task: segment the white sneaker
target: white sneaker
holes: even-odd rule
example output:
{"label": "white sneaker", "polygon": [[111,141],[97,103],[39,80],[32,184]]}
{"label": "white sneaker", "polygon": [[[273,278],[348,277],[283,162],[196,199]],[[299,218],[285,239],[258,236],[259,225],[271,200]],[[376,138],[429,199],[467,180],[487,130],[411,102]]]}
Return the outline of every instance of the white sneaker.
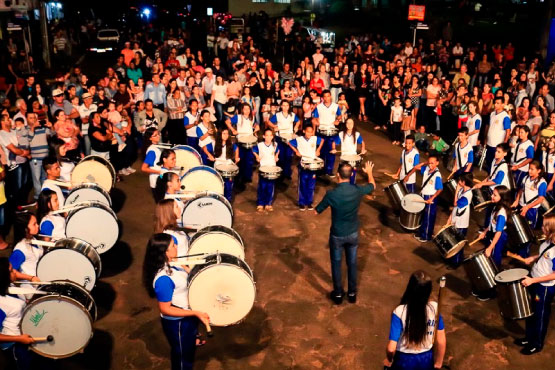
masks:
{"label": "white sneaker", "polygon": [[118,152],[121,152],[126,146],[126,144],[124,143],[119,145],[118,146]]}
{"label": "white sneaker", "polygon": [[127,167],[126,169],[129,174],[132,174],[136,172],[136,170],[131,167]]}
{"label": "white sneaker", "polygon": [[118,173],[119,175],[123,175],[126,176],[130,174],[127,169],[123,168],[125,169],[120,170]]}

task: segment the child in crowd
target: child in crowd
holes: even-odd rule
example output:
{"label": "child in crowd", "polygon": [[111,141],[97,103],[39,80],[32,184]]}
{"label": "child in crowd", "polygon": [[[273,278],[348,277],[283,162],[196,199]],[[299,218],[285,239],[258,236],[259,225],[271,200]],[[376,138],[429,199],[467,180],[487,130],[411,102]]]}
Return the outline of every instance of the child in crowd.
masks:
{"label": "child in crowd", "polygon": [[441,156],[447,151],[449,146],[448,145],[440,136],[438,132],[437,131],[432,134],[433,141],[431,146],[430,153],[432,155],[438,156]]}
{"label": "child in crowd", "polygon": [[413,105],[410,97],[405,98],[405,103],[403,107],[403,112],[401,129],[403,132],[404,137],[403,142],[405,141],[407,136],[411,134],[411,131],[415,129],[416,125],[416,112]]}
{"label": "child in crowd", "polygon": [[415,140],[415,145],[418,150],[427,153],[429,148],[428,135],[426,132],[426,128],[425,125],[420,125],[414,136]]}
{"label": "child in crowd", "polygon": [[401,126],[403,119],[403,112],[404,110],[401,104],[401,98],[395,98],[393,105],[390,112],[390,123],[392,126],[392,145],[401,145]]}
{"label": "child in crowd", "polygon": [[[108,121],[115,127],[120,130],[124,128],[122,124],[123,119],[121,115],[116,108],[116,102],[112,100],[108,105]],[[116,139],[118,146],[118,151],[122,151],[126,147],[126,143],[122,139],[121,135],[114,130],[114,138]]]}
{"label": "child in crowd", "polygon": [[343,92],[338,95],[338,99],[337,104],[339,107],[341,111],[341,122],[345,122],[348,116],[349,108],[348,101],[347,103],[345,92],[344,94]]}

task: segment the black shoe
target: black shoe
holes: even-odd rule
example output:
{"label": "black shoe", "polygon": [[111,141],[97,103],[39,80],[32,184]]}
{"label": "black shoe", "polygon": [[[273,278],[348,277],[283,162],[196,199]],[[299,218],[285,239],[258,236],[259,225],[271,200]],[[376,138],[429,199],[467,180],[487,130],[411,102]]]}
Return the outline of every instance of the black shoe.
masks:
{"label": "black shoe", "polygon": [[351,303],[356,303],[357,298],[357,294],[355,293],[349,293],[348,296],[348,302]]}
{"label": "black shoe", "polygon": [[526,338],[517,338],[519,339],[515,339],[513,343],[519,346],[525,347],[526,346],[530,343],[529,342]]}
{"label": "black shoe", "polygon": [[334,292],[331,292],[330,294],[330,298],[334,303],[334,304],[338,305],[342,303],[344,295],[344,293],[338,294]]}
{"label": "black shoe", "polygon": [[475,297],[478,297],[478,293],[473,290],[471,290],[471,295]]}
{"label": "black shoe", "polygon": [[537,353],[541,351],[541,348],[535,346],[531,347],[530,346],[526,346],[519,352],[524,355],[531,355]]}
{"label": "black shoe", "polygon": [[478,294],[477,298],[478,300],[483,302],[488,301],[492,298],[489,296],[479,296]]}

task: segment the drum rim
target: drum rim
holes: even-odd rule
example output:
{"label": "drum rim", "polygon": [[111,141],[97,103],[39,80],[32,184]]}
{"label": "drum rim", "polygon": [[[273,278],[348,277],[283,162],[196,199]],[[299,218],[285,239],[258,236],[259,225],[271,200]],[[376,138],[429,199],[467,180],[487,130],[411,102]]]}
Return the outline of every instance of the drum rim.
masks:
{"label": "drum rim", "polygon": [[453,224],[449,224],[444,226],[434,235],[432,239],[434,239],[438,237],[441,233],[447,229],[452,228],[450,227],[454,227],[454,225]]}
{"label": "drum rim", "polygon": [[[70,192],[66,198],[66,200],[70,198],[68,197],[75,191],[84,188],[96,190],[100,192],[106,199],[110,207],[112,206],[111,198],[108,191],[106,191],[103,187],[96,183],[90,182],[83,182],[85,183],[81,183],[76,186],[72,188]],[[72,203],[75,204],[81,204],[79,203]],[[65,202],[64,200],[64,204],[65,206]]]}
{"label": "drum rim", "polygon": [[467,240],[462,240],[453,247],[445,256],[445,258],[450,258],[457,254],[459,252],[465,247],[468,242]]}
{"label": "drum rim", "polygon": [[204,165],[200,164],[202,165],[192,167],[184,173],[180,179],[181,183],[185,177],[189,174],[196,171],[204,170],[208,172],[210,172],[214,174],[219,178],[222,183],[222,187],[223,185],[223,180],[220,174],[216,169],[209,166]]}
{"label": "drum rim", "polygon": [[[224,173],[237,172],[239,171],[239,166],[233,163],[234,164],[225,164],[215,165],[214,168],[216,171]],[[233,170],[225,170],[221,169],[220,170],[221,166],[232,166],[234,167]]]}
{"label": "drum rim", "polygon": [[[237,134],[236,137],[237,142],[243,144],[249,144],[256,143],[258,142],[258,138],[256,135],[252,134]],[[244,138],[245,137],[251,137],[255,140],[248,142],[240,141],[240,138]]]}
{"label": "drum rim", "polygon": [[[346,155],[340,156],[340,160],[347,162],[357,162],[362,160],[362,156],[361,156],[358,154],[350,154]],[[356,158],[352,158],[348,159],[345,157],[350,156],[351,156]]]}
{"label": "drum rim", "polygon": [[237,241],[239,241],[242,247],[245,248],[244,243],[241,237],[237,231],[230,227],[223,225],[209,225],[197,231],[191,238],[189,242],[189,247],[191,247],[196,240],[207,234],[211,233],[215,233],[226,234],[221,230],[206,230],[209,229],[216,228],[220,229],[221,228],[225,229],[226,231],[230,231]]}
{"label": "drum rim", "polygon": [[[75,248],[71,248],[71,250],[76,251],[86,257],[92,264],[94,268],[96,273],[96,277],[95,282],[100,277],[102,270],[102,261],[100,255],[94,246],[90,243],[79,238],[73,237],[68,237],[70,238],[65,238],[57,240],[54,247],[48,249],[39,260],[37,263],[37,273],[38,271],[38,266],[43,257],[56,250],[64,249],[68,249],[61,246],[56,246],[60,243],[64,241],[71,241],[75,240],[75,241],[83,243],[87,249],[87,254],[90,250],[95,258],[97,263],[96,267],[94,261],[91,261],[91,258],[81,250]],[[96,284],[92,285],[95,286]]]}
{"label": "drum rim", "polygon": [[480,255],[484,255],[485,258],[488,259],[490,259],[489,258],[485,256],[485,251],[487,248],[486,249],[485,247],[477,251],[464,258],[463,263],[467,262],[479,256]]}
{"label": "drum rim", "polygon": [[480,203],[473,207],[475,211],[479,212],[483,210],[489,205],[493,203],[495,203],[491,200],[487,200],[489,201],[485,201],[481,203]]}
{"label": "drum rim", "polygon": [[401,211],[404,211],[410,214],[417,214],[423,212],[426,206],[424,202],[417,202],[417,203],[422,205],[422,209],[416,212],[409,212],[409,211],[405,209],[404,204],[405,204],[404,200],[405,198],[410,196],[412,198],[418,199],[424,201],[424,199],[421,195],[414,193],[406,193],[401,200]]}
{"label": "drum rim", "polygon": [[108,169],[112,176],[112,187],[115,187],[116,182],[117,178],[117,174],[114,167],[113,166],[110,161],[100,156],[94,155],[87,155],[89,156],[85,156],[82,160],[78,162],[75,166],[76,167],[83,162],[88,161],[95,160],[95,161],[103,163]]}
{"label": "drum rim", "polygon": [[[514,283],[519,282],[527,276],[528,276],[529,272],[528,270],[521,268],[511,268],[513,269],[508,269],[498,272],[495,276],[494,280],[499,284],[510,284]],[[509,281],[507,280],[501,280],[497,277],[505,272],[511,271],[515,271],[513,270],[517,270],[521,271],[524,275],[521,277],[517,279]]]}
{"label": "drum rim", "polygon": [[[283,170],[282,168],[276,165],[277,166],[259,166],[259,171],[264,173],[271,174],[277,174],[282,172]],[[270,167],[274,169],[274,171],[265,171],[264,168],[267,168]]]}

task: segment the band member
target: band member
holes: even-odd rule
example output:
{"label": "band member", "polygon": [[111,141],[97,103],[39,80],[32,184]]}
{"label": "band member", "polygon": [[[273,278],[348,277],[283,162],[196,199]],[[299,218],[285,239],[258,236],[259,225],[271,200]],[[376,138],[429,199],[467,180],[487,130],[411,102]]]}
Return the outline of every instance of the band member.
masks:
{"label": "band member", "polygon": [[513,151],[511,159],[512,170],[517,187],[520,186],[522,181],[528,172],[530,162],[534,159],[534,144],[529,140],[530,130],[527,126],[524,125],[519,127],[519,140]]}
{"label": "band member", "polygon": [[143,284],[151,297],[156,297],[161,316],[162,327],[171,348],[171,358],[172,370],[185,369],[193,369],[199,320],[208,326],[210,317],[205,313],[189,309],[187,284],[188,274],[182,267],[170,266],[169,262],[178,256],[177,248],[170,235],[163,233],[152,235],[147,245],[143,267]]}
{"label": "band member", "polygon": [[492,163],[497,145],[507,142],[509,138],[511,129],[511,120],[508,114],[504,109],[503,97],[496,97],[494,100],[494,110],[490,116],[490,122],[488,127],[486,145],[486,165]]}
{"label": "band member", "polygon": [[189,239],[187,235],[184,231],[178,230],[179,225],[181,221],[182,208],[180,208],[178,202],[175,202],[170,199],[164,199],[157,203],[155,210],[155,216],[154,233],[165,233],[171,235],[174,243],[176,245],[178,256],[183,256],[187,255],[189,247]]}
{"label": "band member", "polygon": [[[485,240],[486,247],[485,252],[486,257],[491,257],[495,264],[499,267],[501,263],[503,251],[507,243],[507,234],[506,229],[508,216],[511,211],[510,207],[511,197],[510,191],[506,186],[500,185],[493,190],[492,199],[494,205],[489,222],[487,226],[487,229],[480,234],[479,238]],[[484,301],[489,298],[483,297]]]}
{"label": "band member", "polygon": [[[361,155],[366,153],[365,144],[363,138],[357,130],[355,126],[354,120],[351,118],[347,118],[345,126],[345,131],[340,131],[335,140],[332,144],[332,152],[336,154],[336,146],[341,144],[341,155],[357,155],[358,145],[362,146],[361,147],[360,152]],[[354,165],[352,175],[350,181],[351,184],[355,184],[356,180],[356,175],[357,171]]]}
{"label": "band member", "polygon": [[[464,236],[466,236],[468,230],[470,218],[472,195],[472,186],[474,185],[472,173],[465,173],[459,176],[455,193],[454,206],[453,210],[448,220],[447,224],[453,224],[458,231]],[[464,258],[464,250],[461,249],[456,255],[448,259],[449,263],[456,268],[461,264]]]}
{"label": "band member", "polygon": [[478,103],[475,101],[470,101],[468,106],[469,112],[469,117],[466,123],[466,127],[468,128],[468,140],[469,144],[473,147],[474,155],[474,159],[477,160],[476,156],[478,152],[478,140],[481,126],[482,122],[482,117],[477,113],[478,109]]}
{"label": "band member", "polygon": [[453,153],[453,157],[455,161],[452,172],[449,177],[451,177],[454,175],[459,175],[465,173],[471,172],[474,159],[474,153],[473,148],[468,142],[468,128],[462,127],[458,132],[458,142],[455,146]]}
{"label": "band member", "polygon": [[53,239],[54,241],[60,239],[65,238],[65,218],[59,214],[53,214],[52,212],[59,210],[60,207],[57,194],[51,190],[43,190],[40,194],[37,203],[37,218],[40,225],[39,230],[39,234],[48,241]]}
{"label": "band member", "polygon": [[[545,197],[547,189],[547,184],[543,177],[543,169],[541,163],[538,161],[532,161],[529,166],[528,175],[523,179],[515,201],[512,205],[513,208],[520,207],[520,214],[527,219],[533,229],[535,229],[537,225],[539,213],[538,212],[539,208]],[[525,258],[529,256],[530,250],[530,243],[527,243],[519,249],[518,254]]]}
{"label": "band member", "polygon": [[[420,270],[413,273],[410,278],[406,289],[401,300],[400,305],[395,308],[391,317],[389,340],[386,350],[387,357],[383,360],[386,367],[396,370],[410,370],[437,369],[442,368],[446,347],[446,339],[444,323],[442,315],[438,313],[438,303],[430,300],[432,285],[431,276]],[[436,348],[435,360],[433,348],[435,344]],[[436,316],[438,321],[436,326]]]}
{"label": "band member", "polygon": [[53,191],[57,194],[60,204],[64,204],[65,200],[63,191],[56,181],[61,181],[60,178],[61,168],[59,162],[55,156],[47,156],[43,161],[42,166],[45,171],[46,175],[46,179],[43,183],[41,188],[41,192],[45,190],[49,190]]}
{"label": "band member", "polygon": [[14,238],[17,242],[9,258],[9,261],[13,269],[19,273],[18,280],[36,281],[40,281],[37,276],[37,265],[44,252],[43,247],[31,244],[32,239],[38,235],[39,231],[39,226],[37,222],[37,218],[31,213],[26,212],[16,215],[16,221],[14,229]]}
{"label": "band member", "polygon": [[400,162],[400,166],[394,178],[403,180],[407,189],[409,193],[416,193],[416,173],[413,172],[409,177],[408,175],[416,165],[418,165],[420,161],[419,158],[419,153],[415,146],[415,139],[414,135],[408,135],[405,140],[405,148],[402,152]]}
{"label": "band member", "polygon": [[[243,136],[241,135],[251,136],[255,135],[259,130],[258,124],[254,122],[250,105],[244,102],[241,106],[241,113],[226,119],[226,124],[233,134],[237,136]],[[239,155],[241,160],[239,164],[240,171],[239,175],[243,182],[252,182],[253,162],[253,157],[252,150],[239,145]]]}
{"label": "band member", "polygon": [[199,119],[198,102],[196,99],[191,99],[189,102],[189,110],[185,113],[184,120],[184,126],[186,131],[187,139],[187,144],[192,147],[198,151],[199,149],[198,142],[198,138],[196,132],[196,127],[199,123]]}
{"label": "band member", "polygon": [[145,154],[143,163],[141,167],[141,171],[145,173],[149,174],[149,183],[152,193],[156,185],[156,180],[161,172],[160,169],[155,167],[160,160],[161,153],[161,149],[158,145],[160,141],[160,132],[156,128],[152,127],[146,130],[144,136],[144,140],[145,146],[148,145],[144,151]]}
{"label": "band member", "polygon": [[[208,152],[209,158],[211,155],[215,162],[214,165],[216,169],[220,165],[235,163],[239,163],[240,159],[238,146],[232,142],[229,128],[225,128],[217,132],[214,142],[208,144],[202,149]],[[223,178],[224,184],[224,195],[227,200],[231,202],[232,198],[234,179],[233,177]]]}
{"label": "band member", "polygon": [[[277,145],[274,141],[274,137],[272,129],[268,128],[264,132],[264,141],[259,143],[252,149],[255,157],[260,166],[276,166],[276,164],[279,159],[279,155],[280,151]],[[275,180],[271,180],[263,177],[259,171],[257,198],[257,211],[261,213],[264,209],[268,211],[273,211],[273,207]]]}
{"label": "band member", "polygon": [[420,242],[425,242],[432,239],[435,223],[437,208],[437,198],[443,189],[442,177],[438,167],[439,162],[437,156],[430,154],[427,164],[423,162],[417,165],[411,170],[407,176],[411,176],[416,170],[420,170],[423,176],[422,181],[422,186],[420,192],[426,203],[422,218],[422,223],[419,232],[413,236]]}
{"label": "band member", "polygon": [[170,149],[163,149],[159,160],[156,164],[159,171],[159,174],[163,174],[167,172],[173,172],[177,173],[176,164],[176,155],[174,150]]}
{"label": "band member", "polygon": [[547,237],[546,241],[541,244],[537,255],[529,257],[525,260],[529,264],[533,264],[530,272],[530,276],[522,280],[522,285],[528,287],[532,297],[533,315],[526,319],[526,334],[524,338],[515,340],[515,344],[525,347],[520,352],[526,355],[530,355],[539,352],[543,349],[544,341],[548,330],[551,311],[551,306],[555,293],[555,214],[545,215],[542,230]]}
{"label": "band member", "polygon": [[[319,130],[325,130],[336,126],[340,123],[341,117],[341,110],[337,104],[332,102],[331,94],[329,90],[326,90],[322,92],[323,101],[317,105],[313,112],[313,120],[315,127]],[[324,143],[322,149],[321,156],[325,163],[325,173],[332,178],[335,161],[335,154],[330,152],[332,149],[332,144],[335,140],[335,136],[326,136],[318,135],[323,139]]]}
{"label": "band member", "polygon": [[196,129],[196,134],[198,138],[198,145],[200,150],[200,154],[204,165],[213,167],[214,163],[214,158],[206,148],[207,144],[213,144],[215,131],[214,127],[210,119],[210,111],[206,110],[203,110],[200,115],[200,122]]}
{"label": "band member", "polygon": [[[274,130],[277,134],[279,136],[284,134],[291,135],[298,131],[301,123],[299,119],[295,113],[290,112],[290,105],[289,101],[283,100],[281,103],[281,111],[276,113],[269,119],[268,126]],[[292,162],[293,152],[286,141],[280,140],[279,139],[278,144],[280,156],[278,163],[278,165],[283,169],[282,176],[290,180],[292,173]]]}
{"label": "band member", "polygon": [[546,145],[546,148],[542,151],[541,162],[543,166],[545,172],[546,178],[547,184],[548,182],[547,192],[555,196],[554,188],[555,176],[554,177],[555,169],[555,136],[549,139]]}
{"label": "band member", "polygon": [[[298,157],[314,158],[319,156],[324,142],[320,137],[314,136],[314,128],[308,125],[304,130],[304,136],[296,138],[289,142],[292,149]],[[313,210],[313,200],[316,181],[316,171],[305,170],[299,162],[298,173],[298,196],[299,208],[302,212],[308,209]]]}
{"label": "band member", "polygon": [[179,176],[173,172],[166,172],[166,173],[159,175],[156,184],[154,191],[154,199],[156,204],[165,199],[172,199],[176,206],[179,211],[179,224],[181,223],[180,218],[184,208],[184,203],[182,199],[173,197],[172,196],[181,192],[181,185]]}

